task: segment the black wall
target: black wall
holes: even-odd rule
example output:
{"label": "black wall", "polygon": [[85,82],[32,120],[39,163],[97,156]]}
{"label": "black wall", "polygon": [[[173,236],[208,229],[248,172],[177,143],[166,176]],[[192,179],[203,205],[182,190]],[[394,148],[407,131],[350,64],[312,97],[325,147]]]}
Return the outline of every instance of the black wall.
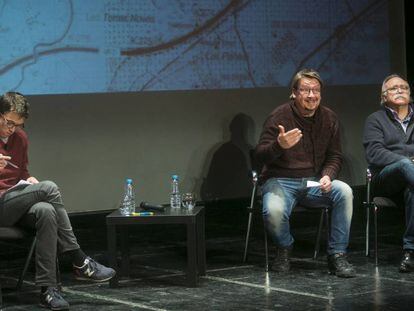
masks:
{"label": "black wall", "polygon": [[413,86],[414,80],[414,59],[413,55],[414,51],[414,33],[413,28],[414,26],[412,10],[413,6],[413,1],[405,0],[405,20],[406,40],[406,44],[407,66],[407,75],[410,82],[411,86]]}

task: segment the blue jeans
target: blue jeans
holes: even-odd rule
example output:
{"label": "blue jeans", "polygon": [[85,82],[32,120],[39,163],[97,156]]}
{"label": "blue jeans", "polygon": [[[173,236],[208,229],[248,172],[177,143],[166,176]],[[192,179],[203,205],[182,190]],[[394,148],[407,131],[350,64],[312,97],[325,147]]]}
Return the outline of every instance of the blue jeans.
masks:
{"label": "blue jeans", "polygon": [[79,246],[72,230],[71,224],[66,211],[64,207],[60,192],[56,184],[50,181],[42,181],[37,184],[34,184],[13,189],[5,193],[1,199],[0,206],[0,226],[12,226],[18,224],[27,227],[35,227],[37,240],[35,260],[36,262],[36,284],[39,286],[56,286],[56,257],[58,251],[62,253],[70,250],[79,249]]}
{"label": "blue jeans", "polygon": [[373,177],[373,188],[375,195],[379,195],[388,197],[391,196],[391,197],[403,192],[404,194],[405,213],[406,223],[406,230],[403,237],[403,249],[414,250],[414,174],[414,163],[408,158],[386,166],[377,174]]}
{"label": "blue jeans", "polygon": [[276,244],[280,247],[287,248],[293,245],[294,239],[291,234],[289,221],[291,213],[295,206],[299,205],[307,207],[313,207],[328,206],[331,210],[331,214],[330,233],[327,250],[328,254],[345,253],[348,245],[351,220],[352,216],[353,208],[352,202],[353,198],[352,189],[345,183],[338,180],[332,181],[332,190],[327,193],[322,193],[319,187],[305,187],[308,180],[317,180],[312,178],[271,178],[266,181],[262,187],[263,199],[263,215],[267,228]]}

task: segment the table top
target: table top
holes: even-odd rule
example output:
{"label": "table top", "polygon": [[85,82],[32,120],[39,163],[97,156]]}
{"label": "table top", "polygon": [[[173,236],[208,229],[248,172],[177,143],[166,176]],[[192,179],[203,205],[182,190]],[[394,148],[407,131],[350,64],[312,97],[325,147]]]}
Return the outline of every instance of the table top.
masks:
{"label": "table top", "polygon": [[192,209],[176,208],[167,207],[164,212],[152,211],[147,211],[137,208],[136,213],[145,212],[151,212],[151,215],[130,215],[126,216],[121,214],[119,210],[116,210],[106,216],[106,224],[124,224],[147,223],[183,223],[194,222],[196,217],[204,210],[204,206],[196,206]]}

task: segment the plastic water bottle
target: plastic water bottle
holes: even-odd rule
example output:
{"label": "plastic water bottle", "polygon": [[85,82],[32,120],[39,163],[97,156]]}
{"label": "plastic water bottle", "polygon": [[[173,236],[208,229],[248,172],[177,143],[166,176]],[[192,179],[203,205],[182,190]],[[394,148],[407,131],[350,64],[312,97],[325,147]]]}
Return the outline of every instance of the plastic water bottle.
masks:
{"label": "plastic water bottle", "polygon": [[172,175],[171,180],[171,187],[170,202],[171,208],[180,208],[181,206],[181,198],[179,190],[179,180],[178,175]]}
{"label": "plastic water bottle", "polygon": [[121,201],[120,212],[123,215],[131,215],[134,211],[135,213],[135,194],[134,192],[132,179],[127,178],[129,179],[126,179],[125,190],[122,202]]}

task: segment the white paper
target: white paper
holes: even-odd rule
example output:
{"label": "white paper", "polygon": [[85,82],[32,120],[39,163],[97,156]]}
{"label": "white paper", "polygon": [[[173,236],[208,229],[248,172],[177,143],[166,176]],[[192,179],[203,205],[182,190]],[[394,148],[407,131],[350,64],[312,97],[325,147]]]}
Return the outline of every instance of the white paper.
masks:
{"label": "white paper", "polygon": [[2,193],[0,195],[1,198],[4,194],[9,192],[10,191],[23,185],[29,185],[33,184],[25,180],[19,180],[19,182]]}
{"label": "white paper", "polygon": [[15,188],[20,186],[23,185],[31,185],[31,183],[25,180],[20,180],[19,182],[7,190],[8,191]]}
{"label": "white paper", "polygon": [[318,182],[314,181],[307,181],[307,187],[318,187],[322,185]]}

